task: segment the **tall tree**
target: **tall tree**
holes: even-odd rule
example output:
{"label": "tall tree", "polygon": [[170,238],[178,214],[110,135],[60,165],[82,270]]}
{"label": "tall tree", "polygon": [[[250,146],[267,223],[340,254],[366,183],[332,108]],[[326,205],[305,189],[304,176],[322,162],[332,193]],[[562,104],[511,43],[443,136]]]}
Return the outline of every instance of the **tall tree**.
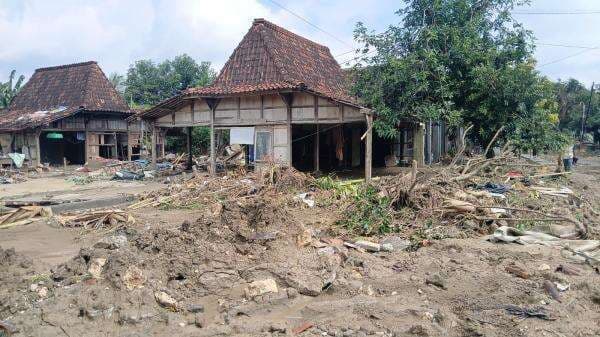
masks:
{"label": "tall tree", "polygon": [[25,78],[23,75],[20,75],[15,83],[14,81],[16,74],[16,70],[12,70],[9,76],[8,81],[4,83],[0,83],[0,109],[8,108],[21,87]]}
{"label": "tall tree", "polygon": [[115,72],[114,72],[110,74],[108,78],[111,83],[119,93],[123,94],[124,93],[125,85],[125,77],[122,75]]}
{"label": "tall tree", "polygon": [[531,33],[512,18],[510,12],[515,6],[526,4],[527,0],[404,0],[406,6],[397,12],[401,19],[400,24],[389,27],[385,32],[377,34],[370,32],[361,22],[356,26],[355,37],[364,44],[362,61],[355,69],[356,84],[355,91],[379,113],[375,128],[381,136],[394,136],[397,123],[405,119],[424,121],[430,119],[446,120],[452,124],[472,124],[475,130],[471,134],[478,143],[485,145],[502,125],[507,131],[503,137],[522,129],[516,124],[548,110],[539,108],[538,101],[547,97],[549,88],[542,77],[535,71],[532,53],[534,47]]}
{"label": "tall tree", "polygon": [[198,63],[188,55],[184,54],[174,58],[173,60],[166,60],[160,63],[156,64],[150,60],[140,60],[131,65],[127,73],[127,77],[125,81],[125,95],[126,99],[133,103],[140,105],[150,105],[155,104],[180,92],[190,87],[210,84],[216,76],[216,72],[211,67],[210,62],[202,62]]}

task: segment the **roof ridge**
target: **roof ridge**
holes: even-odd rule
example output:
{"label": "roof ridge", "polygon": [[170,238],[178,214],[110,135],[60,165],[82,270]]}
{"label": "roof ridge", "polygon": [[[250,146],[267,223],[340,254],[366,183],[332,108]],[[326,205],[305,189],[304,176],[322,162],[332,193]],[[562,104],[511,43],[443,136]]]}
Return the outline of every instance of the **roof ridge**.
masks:
{"label": "roof ridge", "polygon": [[74,67],[85,66],[95,64],[97,65],[97,61],[88,61],[84,62],[74,63],[69,64],[54,66],[39,68],[38,68],[34,71],[44,71],[61,69]]}
{"label": "roof ridge", "polygon": [[317,46],[324,49],[329,50],[329,47],[325,46],[291,31],[281,26],[274,23],[263,18],[256,18],[253,22],[253,26],[257,25],[262,24],[272,29],[282,33],[293,37],[294,38],[300,39]]}

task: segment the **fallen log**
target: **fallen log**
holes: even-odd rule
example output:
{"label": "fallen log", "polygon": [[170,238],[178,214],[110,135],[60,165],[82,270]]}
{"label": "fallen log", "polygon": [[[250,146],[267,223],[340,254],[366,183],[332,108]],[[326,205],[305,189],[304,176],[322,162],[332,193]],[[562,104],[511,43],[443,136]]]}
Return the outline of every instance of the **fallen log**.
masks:
{"label": "fallen log", "polygon": [[515,211],[532,213],[544,216],[545,218],[538,219],[534,218],[477,218],[480,220],[500,220],[498,219],[509,221],[545,221],[543,222],[552,221],[572,222],[577,228],[580,233],[581,237],[584,238],[587,236],[587,229],[584,224],[577,220],[573,218],[562,216],[549,214],[544,212],[524,208],[520,208],[500,206],[477,206],[477,208],[484,209],[488,209],[495,208]]}

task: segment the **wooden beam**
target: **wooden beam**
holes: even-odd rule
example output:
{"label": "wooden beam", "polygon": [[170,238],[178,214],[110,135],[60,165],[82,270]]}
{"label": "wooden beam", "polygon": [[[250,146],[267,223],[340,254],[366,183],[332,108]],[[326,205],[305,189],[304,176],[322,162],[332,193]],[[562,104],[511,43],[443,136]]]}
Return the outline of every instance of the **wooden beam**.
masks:
{"label": "wooden beam", "polygon": [[192,169],[192,164],[193,160],[192,155],[192,127],[187,127],[187,133],[186,137],[187,141],[187,151],[188,155],[187,160],[187,169],[190,170]]}
{"label": "wooden beam", "polygon": [[216,147],[215,140],[215,112],[219,102],[219,99],[209,98],[205,100],[210,109],[210,174],[214,176],[216,173],[216,150],[215,145]]}
{"label": "wooden beam", "polygon": [[35,133],[36,135],[36,147],[37,155],[36,162],[36,166],[41,164],[42,163],[41,158],[41,148],[40,141],[41,133],[41,129],[37,129]]}
{"label": "wooden beam", "polygon": [[287,113],[286,123],[287,127],[287,143],[288,147],[287,160],[290,167],[292,166],[292,126],[291,128],[292,115],[293,93],[291,92],[289,93],[279,93],[280,96],[285,104],[286,109]]}
{"label": "wooden beam", "polygon": [[156,170],[157,168],[156,163],[157,165],[157,145],[158,129],[154,124],[152,127],[151,144],[152,167]]}
{"label": "wooden beam", "polygon": [[320,133],[319,118],[319,114],[318,97],[315,95],[313,95],[313,109],[314,118],[316,125],[316,131],[315,148],[314,153],[315,151],[315,161],[314,165],[316,174],[320,172]]}
{"label": "wooden beam", "polygon": [[424,158],[425,156],[425,128],[423,123],[417,122],[413,129],[413,160],[417,161],[417,165],[420,167],[424,166],[425,162]]}
{"label": "wooden beam", "polygon": [[373,118],[372,114],[366,114],[367,124],[366,148],[365,151],[365,180],[370,181],[372,177],[372,128]]}
{"label": "wooden beam", "polygon": [[132,154],[131,137],[131,133],[128,129],[127,134],[127,153],[128,161],[131,161],[132,159]]}
{"label": "wooden beam", "polygon": [[316,128],[314,146],[314,151],[313,149],[314,157],[314,172],[317,173],[320,171],[320,135],[319,124],[316,124]]}

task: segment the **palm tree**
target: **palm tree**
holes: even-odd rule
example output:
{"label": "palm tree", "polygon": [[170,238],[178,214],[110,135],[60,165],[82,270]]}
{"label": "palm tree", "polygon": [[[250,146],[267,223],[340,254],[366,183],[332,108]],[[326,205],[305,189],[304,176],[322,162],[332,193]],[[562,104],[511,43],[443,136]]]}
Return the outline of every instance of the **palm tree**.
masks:
{"label": "palm tree", "polygon": [[124,76],[119,74],[115,72],[114,72],[109,75],[109,80],[115,88],[119,93],[123,94],[124,90],[125,80]]}
{"label": "palm tree", "polygon": [[20,89],[22,85],[25,78],[23,75],[19,76],[19,77],[13,87],[13,82],[16,75],[16,70],[12,70],[9,76],[8,82],[0,83],[0,109],[8,108],[10,104]]}

